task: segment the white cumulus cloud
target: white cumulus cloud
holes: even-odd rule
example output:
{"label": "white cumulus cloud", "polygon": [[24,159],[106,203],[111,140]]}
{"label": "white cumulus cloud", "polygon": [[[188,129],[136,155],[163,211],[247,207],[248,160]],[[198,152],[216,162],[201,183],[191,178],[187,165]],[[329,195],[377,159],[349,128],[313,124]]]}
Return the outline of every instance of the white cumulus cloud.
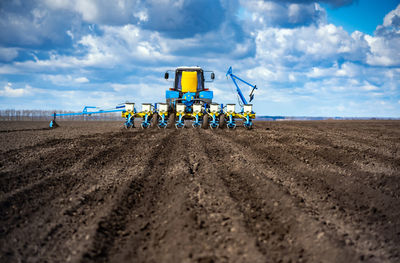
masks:
{"label": "white cumulus cloud", "polygon": [[0,89],[0,96],[9,97],[20,97],[30,95],[32,94],[32,87],[28,85],[25,86],[25,88],[12,88],[12,83],[8,83],[2,88],[4,89]]}
{"label": "white cumulus cloud", "polygon": [[89,79],[85,77],[77,77],[79,78],[75,78],[74,81],[78,83],[88,83],[89,81]]}

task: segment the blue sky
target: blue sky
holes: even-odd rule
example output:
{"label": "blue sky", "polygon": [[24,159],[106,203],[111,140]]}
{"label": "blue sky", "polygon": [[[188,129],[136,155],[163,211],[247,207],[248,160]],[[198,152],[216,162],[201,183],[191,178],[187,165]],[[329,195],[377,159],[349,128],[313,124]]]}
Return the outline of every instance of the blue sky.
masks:
{"label": "blue sky", "polygon": [[374,32],[377,26],[378,25],[382,24],[383,18],[391,11],[395,9],[400,2],[397,0],[386,0],[382,1],[370,0],[363,0],[359,1],[355,1],[351,4],[345,5],[340,8],[336,8],[324,3],[320,4],[328,10],[328,22],[336,25],[337,26],[342,26],[347,32],[352,32],[357,30],[367,34],[373,35]]}
{"label": "blue sky", "polygon": [[[254,102],[255,111],[260,115],[374,117],[400,117],[400,6],[398,1],[346,0],[325,0],[321,1],[303,0],[122,0],[115,1],[101,0],[73,0],[69,1],[51,0],[3,0],[0,5],[0,108],[80,110],[86,105],[109,107],[128,101],[139,103],[164,101],[165,90],[173,85],[162,78],[166,70],[185,65],[197,65],[216,72],[216,81],[209,86],[214,90],[216,103],[231,103],[237,101],[232,84],[225,76],[226,70],[232,65],[235,73],[258,87]],[[250,91],[244,86],[245,94]]]}

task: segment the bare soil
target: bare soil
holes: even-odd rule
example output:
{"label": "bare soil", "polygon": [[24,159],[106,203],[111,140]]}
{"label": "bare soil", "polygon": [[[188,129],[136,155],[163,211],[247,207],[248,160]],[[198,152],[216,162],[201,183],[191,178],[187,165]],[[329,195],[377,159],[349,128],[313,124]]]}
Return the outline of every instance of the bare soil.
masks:
{"label": "bare soil", "polygon": [[21,122],[0,122],[0,262],[400,262],[400,121],[313,121],[309,122],[257,122],[255,129],[248,131],[242,128],[234,130],[173,129],[123,130],[119,122],[61,122],[59,129],[47,130],[47,123]]}

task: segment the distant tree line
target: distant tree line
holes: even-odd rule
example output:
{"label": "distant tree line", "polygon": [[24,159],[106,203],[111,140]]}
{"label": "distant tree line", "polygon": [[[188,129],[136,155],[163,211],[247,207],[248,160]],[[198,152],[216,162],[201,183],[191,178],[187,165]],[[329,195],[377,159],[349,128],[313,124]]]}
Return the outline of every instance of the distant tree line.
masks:
{"label": "distant tree line", "polygon": [[[42,110],[24,110],[8,109],[0,110],[0,121],[45,121],[53,119],[54,111],[58,114],[65,113],[72,113],[75,111],[56,110],[58,111]],[[107,113],[88,115],[83,115],[61,116],[57,116],[55,120],[85,121],[98,121],[117,120],[121,120],[121,113],[117,112]]]}

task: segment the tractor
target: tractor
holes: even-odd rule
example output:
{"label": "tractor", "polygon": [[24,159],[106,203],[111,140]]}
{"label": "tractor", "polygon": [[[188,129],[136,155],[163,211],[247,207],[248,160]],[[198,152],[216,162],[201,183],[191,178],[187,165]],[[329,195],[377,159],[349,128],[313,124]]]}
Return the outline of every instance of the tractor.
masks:
{"label": "tractor", "polygon": [[[205,128],[208,127],[210,114],[214,113],[218,117],[217,112],[220,112],[218,104],[212,103],[213,96],[213,92],[205,87],[205,83],[213,81],[215,78],[214,72],[206,72],[210,74],[210,80],[205,80],[205,72],[199,67],[178,67],[174,73],[174,82],[173,87],[166,91],[166,102],[170,118],[170,126],[175,125],[176,128],[181,128],[185,127],[185,120],[192,120],[192,126],[196,128],[201,127]],[[216,119],[211,121],[210,127],[214,128],[218,126],[219,120]],[[167,71],[163,77],[168,81],[171,71]]]}
{"label": "tractor", "polygon": [[124,128],[135,128],[134,122],[135,118],[140,118],[141,122],[140,126],[144,129],[151,127],[165,128],[175,126],[178,130],[186,127],[185,123],[190,121],[193,128],[225,128],[232,129],[236,128],[236,119],[242,119],[244,127],[250,130],[253,126],[252,120],[256,117],[253,111],[252,104],[248,104],[237,83],[238,80],[253,88],[250,94],[250,102],[253,100],[256,87],[238,77],[232,73],[232,68],[230,67],[226,75],[231,78],[235,85],[241,107],[241,112],[235,112],[235,104],[219,104],[213,102],[213,92],[206,87],[205,83],[214,81],[216,75],[211,71],[205,71],[201,68],[196,66],[194,67],[179,67],[174,70],[165,71],[164,78],[170,80],[171,75],[174,75],[173,86],[166,91],[166,101],[162,103],[142,103],[140,112],[137,111],[134,103],[128,102],[109,110],[87,111],[88,108],[97,108],[90,106],[86,106],[83,112],[76,113],[54,114],[50,127],[54,127],[57,125],[55,121],[56,116],[93,114],[120,111],[125,121]]}

